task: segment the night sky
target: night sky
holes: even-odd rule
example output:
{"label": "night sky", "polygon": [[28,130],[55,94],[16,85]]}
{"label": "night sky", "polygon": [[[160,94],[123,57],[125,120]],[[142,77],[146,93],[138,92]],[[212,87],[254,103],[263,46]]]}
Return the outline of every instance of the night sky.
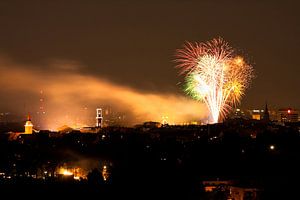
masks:
{"label": "night sky", "polygon": [[[181,48],[185,41],[206,41],[219,36],[226,40],[253,64],[256,75],[242,102],[242,107],[249,108],[263,107],[266,100],[274,108],[290,106],[300,108],[300,103],[298,99],[300,79],[298,79],[300,70],[299,51],[300,20],[299,3],[284,0],[244,1],[223,1],[219,0],[211,1],[207,0],[201,1],[192,0],[186,1],[175,0],[155,1],[106,1],[0,1],[0,43],[1,67],[7,67],[5,63],[9,62],[9,69],[26,70],[39,73],[40,78],[44,75],[67,73],[69,69],[73,73],[108,81],[113,84],[143,93],[184,95],[179,84],[182,79],[175,68],[174,57],[176,49]],[[8,104],[4,101],[16,96],[21,91],[14,88],[4,90],[9,83],[2,80],[1,88],[2,94],[1,109],[7,109]],[[28,101],[35,96],[34,92],[22,93],[23,100]],[[1,77],[11,76],[2,72]],[[27,81],[22,79],[20,85]],[[17,104],[19,101],[10,101]]]}

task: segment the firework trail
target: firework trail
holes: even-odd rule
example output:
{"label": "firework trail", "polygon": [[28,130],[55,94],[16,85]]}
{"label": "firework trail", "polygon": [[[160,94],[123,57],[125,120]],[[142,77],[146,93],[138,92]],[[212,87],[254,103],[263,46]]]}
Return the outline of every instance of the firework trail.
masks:
{"label": "firework trail", "polygon": [[184,75],[186,83],[185,88],[185,92],[193,97],[194,99],[202,101],[207,105],[211,115],[210,123],[217,123],[221,118],[226,116],[226,115],[232,107],[239,103],[247,87],[248,87],[253,76],[253,67],[247,64],[241,56],[236,55],[233,48],[228,45],[221,37],[217,39],[214,39],[205,43],[191,43],[187,42],[182,49],[177,50],[176,59],[175,61],[178,63],[177,67],[180,68],[180,73]]}

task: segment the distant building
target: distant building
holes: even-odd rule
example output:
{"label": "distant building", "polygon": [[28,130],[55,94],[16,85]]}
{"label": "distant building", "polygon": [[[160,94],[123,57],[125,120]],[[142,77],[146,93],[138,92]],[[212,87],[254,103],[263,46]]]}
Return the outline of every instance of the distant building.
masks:
{"label": "distant building", "polygon": [[159,128],[163,125],[159,122],[147,121],[149,122],[144,122],[143,125],[144,127],[151,128]]}
{"label": "distant building", "polygon": [[97,108],[96,111],[97,112],[96,119],[96,127],[102,127],[103,116],[102,115],[102,109],[101,108]]}
{"label": "distant building", "polygon": [[57,128],[57,129],[59,133],[63,133],[63,134],[72,132],[74,129],[66,125],[64,125],[62,126]]}
{"label": "distant building", "polygon": [[230,195],[228,199],[229,200],[242,200],[249,199],[254,200],[259,199],[259,192],[261,191],[256,188],[251,188],[235,187],[231,186],[230,189]]}
{"label": "distant building", "polygon": [[267,104],[266,102],[265,109],[258,109],[248,110],[249,114],[250,112],[251,119],[258,120],[262,120],[267,122],[272,121],[277,121],[278,119],[277,115],[277,111],[273,109],[269,110],[269,108]]}
{"label": "distant building", "polygon": [[30,117],[28,114],[28,118],[24,126],[25,126],[25,132],[23,133],[28,134],[32,134],[33,130],[33,125],[31,121]]}
{"label": "distant building", "polygon": [[101,127],[81,127],[80,130],[81,133],[98,133],[100,128]]}
{"label": "distant building", "polygon": [[264,113],[263,115],[263,119],[265,122],[269,122],[270,120],[270,116],[267,104],[266,102]]}
{"label": "distant building", "polygon": [[281,123],[290,122],[298,122],[299,120],[299,111],[295,109],[289,108],[285,108],[283,109],[279,109],[278,114],[278,121],[283,122]]}
{"label": "distant building", "polygon": [[239,118],[243,118],[243,119],[247,118],[247,117],[244,111],[239,108],[237,108],[233,111],[235,112],[232,114],[231,118],[236,118],[234,119]]}
{"label": "distant building", "polygon": [[251,118],[255,120],[261,120],[262,117],[261,116],[263,112],[263,110],[255,109],[250,111],[251,113]]}
{"label": "distant building", "polygon": [[234,184],[233,181],[221,180],[213,180],[209,181],[203,181],[202,183],[204,187],[205,192],[212,192],[216,189],[222,187],[227,187]]}
{"label": "distant building", "polygon": [[148,121],[146,122],[142,123],[144,124],[137,125],[134,127],[141,129],[143,131],[150,131],[148,130],[162,127],[162,124],[159,122]]}
{"label": "distant building", "polygon": [[[247,187],[243,187],[233,186],[236,185],[233,181],[224,181],[217,180],[213,181],[203,181],[204,191],[207,193],[212,193],[215,191],[225,191],[226,197],[227,200],[243,200],[247,199],[256,200],[260,199],[261,190],[257,189],[258,188]],[[215,199],[216,196],[212,196],[212,199]]]}

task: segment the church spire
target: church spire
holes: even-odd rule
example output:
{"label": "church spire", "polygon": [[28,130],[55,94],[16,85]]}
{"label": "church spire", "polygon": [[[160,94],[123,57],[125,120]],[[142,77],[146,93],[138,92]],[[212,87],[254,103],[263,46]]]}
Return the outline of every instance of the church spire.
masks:
{"label": "church spire", "polygon": [[263,120],[267,122],[270,121],[269,113],[267,103],[266,101],[265,108],[263,118]]}

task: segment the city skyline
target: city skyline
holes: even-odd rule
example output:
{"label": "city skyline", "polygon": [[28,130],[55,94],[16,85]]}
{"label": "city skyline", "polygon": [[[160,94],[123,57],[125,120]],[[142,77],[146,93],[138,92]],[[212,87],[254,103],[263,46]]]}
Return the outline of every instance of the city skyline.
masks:
{"label": "city skyline", "polygon": [[256,0],[248,1],[226,0],[168,0],[160,1],[120,0],[110,1],[80,0],[66,1],[11,0],[0,2],[0,187],[3,197],[44,197],[55,198],[65,196],[69,199],[83,195],[84,199],[99,197],[106,199],[182,199],[192,200],[231,199],[237,200],[299,199],[300,137],[299,66],[300,2],[293,0]]}
{"label": "city skyline", "polygon": [[[184,79],[177,74],[175,59],[176,49],[181,48],[185,41],[196,42],[205,41],[221,36],[243,56],[254,67],[255,77],[239,107],[253,109],[262,108],[267,100],[270,107],[278,109],[286,107],[300,108],[296,95],[298,90],[297,67],[299,62],[295,54],[299,47],[297,19],[292,1],[268,4],[268,2],[239,2],[229,1],[228,3],[203,1],[199,2],[192,1],[183,3],[175,2],[171,4],[155,2],[143,4],[133,0],[129,3],[105,2],[101,3],[93,2],[82,4],[78,1],[69,5],[65,2],[55,3],[50,2],[41,3],[30,1],[20,7],[20,2],[1,3],[0,7],[4,10],[0,22],[3,26],[0,45],[1,97],[0,112],[14,112],[20,114],[26,114],[32,111],[40,98],[40,90],[44,91],[46,111],[54,112],[50,116],[76,115],[82,107],[96,108],[100,105],[111,105],[121,112],[126,112],[143,121],[153,120],[159,121],[163,115],[175,116],[176,121],[202,119],[207,118],[207,110],[203,104],[199,104],[184,94],[182,90]],[[221,15],[225,25],[216,21]],[[185,114],[178,117],[178,109]],[[233,17],[230,12],[236,13],[240,17]],[[211,18],[208,10],[215,14]],[[169,4],[171,9],[165,9]],[[80,17],[74,14],[80,12]],[[151,15],[155,10],[156,16]],[[284,36],[285,31],[289,36]],[[250,33],[255,36],[250,38]],[[196,12],[196,6],[200,11]],[[264,16],[263,20],[258,16]],[[271,34],[269,30],[275,30]]]}
{"label": "city skyline", "polygon": [[[175,50],[182,47],[184,41],[205,41],[220,36],[227,40],[231,45],[241,51],[255,68],[256,77],[242,102],[243,107],[252,107],[263,106],[266,100],[271,106],[300,108],[296,95],[299,90],[296,86],[300,83],[297,78],[299,62],[296,55],[299,50],[299,30],[298,13],[296,7],[292,1],[265,2],[211,2],[207,1],[169,2],[160,3],[156,1],[144,4],[134,1],[128,3],[122,2],[90,2],[82,4],[78,1],[71,4],[64,2],[57,3],[29,1],[25,3],[19,2],[4,2],[0,4],[2,16],[0,20],[2,27],[0,40],[1,74],[10,80],[14,79],[15,74],[24,70],[30,73],[38,73],[44,79],[60,74],[73,74],[98,80],[105,80],[114,85],[125,87],[143,94],[168,94],[176,96],[185,96],[181,90],[181,79],[174,68],[174,58]],[[0,106],[2,110],[8,107],[14,108],[18,105],[30,102],[36,97],[41,89],[47,93],[48,86],[36,88],[36,92],[28,91],[22,94],[22,101],[18,98],[19,92],[23,88],[9,88],[8,80],[2,80],[1,85],[2,101]],[[14,80],[24,87],[23,80]],[[7,67],[16,70],[7,72]]]}

